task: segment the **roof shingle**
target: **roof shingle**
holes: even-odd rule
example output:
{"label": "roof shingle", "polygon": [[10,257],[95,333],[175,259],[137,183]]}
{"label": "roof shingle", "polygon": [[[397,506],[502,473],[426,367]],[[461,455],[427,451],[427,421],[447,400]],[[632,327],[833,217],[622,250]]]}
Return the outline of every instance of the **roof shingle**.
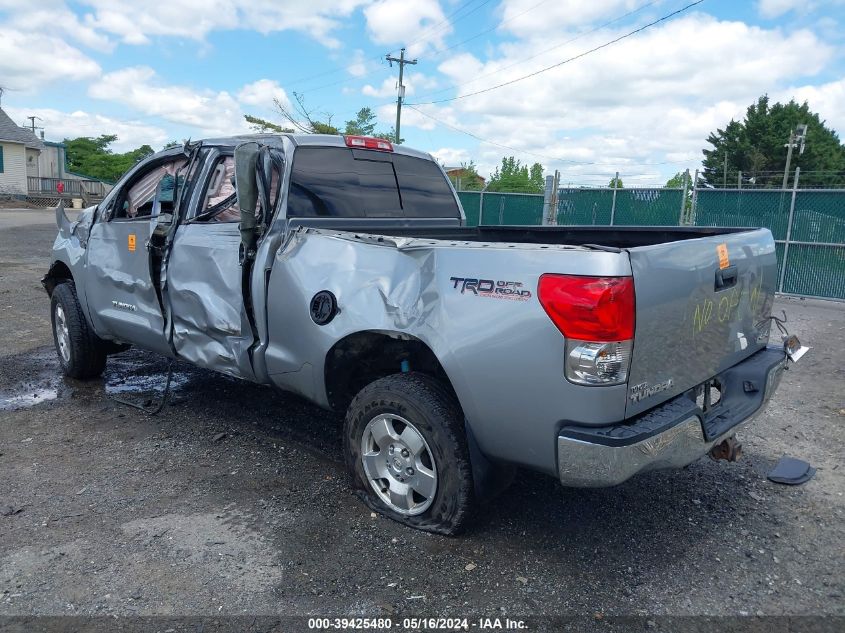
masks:
{"label": "roof shingle", "polygon": [[26,147],[36,149],[43,150],[45,147],[42,141],[33,133],[25,128],[18,126],[0,107],[0,141],[23,143]]}

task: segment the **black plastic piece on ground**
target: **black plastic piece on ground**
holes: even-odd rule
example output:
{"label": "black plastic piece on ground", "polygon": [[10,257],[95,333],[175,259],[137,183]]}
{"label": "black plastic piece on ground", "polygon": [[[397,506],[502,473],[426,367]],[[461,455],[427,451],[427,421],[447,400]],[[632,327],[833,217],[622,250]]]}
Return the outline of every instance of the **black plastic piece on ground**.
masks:
{"label": "black plastic piece on ground", "polygon": [[776,483],[791,485],[799,485],[808,481],[815,475],[816,471],[810,464],[804,461],[793,457],[783,456],[772,470],[767,475],[768,479]]}

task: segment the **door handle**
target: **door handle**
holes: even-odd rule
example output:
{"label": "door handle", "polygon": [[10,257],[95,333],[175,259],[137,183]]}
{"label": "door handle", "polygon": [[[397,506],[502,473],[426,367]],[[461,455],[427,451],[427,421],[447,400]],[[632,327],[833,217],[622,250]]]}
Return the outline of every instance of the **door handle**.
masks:
{"label": "door handle", "polygon": [[736,285],[738,278],[738,270],[736,264],[723,269],[717,270],[715,274],[715,291],[727,289]]}

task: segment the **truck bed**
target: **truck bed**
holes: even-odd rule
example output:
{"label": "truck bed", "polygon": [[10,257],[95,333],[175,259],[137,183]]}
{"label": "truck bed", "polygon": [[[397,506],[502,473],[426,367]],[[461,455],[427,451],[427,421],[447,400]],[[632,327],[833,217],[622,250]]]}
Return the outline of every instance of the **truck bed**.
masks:
{"label": "truck bed", "polygon": [[442,221],[429,226],[418,220],[411,222],[401,220],[395,221],[348,220],[335,218],[323,219],[296,220],[295,224],[314,228],[339,230],[389,236],[496,243],[516,243],[582,246],[586,245],[607,247],[613,249],[625,249],[742,232],[754,229],[730,227],[663,227],[617,226],[485,226],[472,227],[444,225]]}

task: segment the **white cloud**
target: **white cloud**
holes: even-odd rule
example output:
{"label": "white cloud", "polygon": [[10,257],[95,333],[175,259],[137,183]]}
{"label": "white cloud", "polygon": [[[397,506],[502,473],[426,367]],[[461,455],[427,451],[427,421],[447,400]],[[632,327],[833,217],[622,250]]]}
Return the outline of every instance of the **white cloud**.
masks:
{"label": "white cloud", "polygon": [[[89,96],[123,104],[146,115],[160,117],[165,120],[198,129],[204,135],[226,135],[247,130],[239,102],[226,91],[196,90],[186,86],[166,85],[160,82],[152,68],[144,66],[136,66],[105,74],[101,80],[89,87]],[[246,95],[254,97],[256,92],[248,90]]]}
{"label": "white cloud", "polygon": [[808,10],[814,3],[804,0],[759,0],[757,4],[758,11],[762,17],[769,19],[776,18],[792,10],[797,9]]}
{"label": "white cloud", "polygon": [[90,79],[99,75],[101,71],[100,66],[93,60],[61,39],[53,36],[0,26],[0,81],[5,88],[27,92],[32,92],[46,84]]}
{"label": "white cloud", "polygon": [[164,130],[160,127],[139,122],[122,120],[83,111],[65,112],[49,108],[30,108],[4,107],[5,111],[15,120],[23,120],[25,116],[34,115],[40,118],[39,124],[45,128],[45,137],[49,140],[60,141],[65,138],[94,137],[104,134],[115,134],[119,139],[110,147],[115,151],[121,152],[136,148],[141,145],[148,144],[158,150],[170,139]]}
{"label": "white cloud", "polygon": [[840,141],[845,134],[845,78],[819,85],[808,85],[800,87],[790,88],[780,91],[778,99],[783,102],[793,98],[800,103],[807,100],[811,110],[818,113],[821,119],[825,120],[827,127],[839,131]]}
{"label": "white cloud", "polygon": [[[450,124],[500,144],[522,149],[523,159],[587,177],[602,178],[617,165],[635,178],[654,178],[662,172],[697,166],[708,133],[743,115],[747,106],[764,93],[775,94],[778,86],[795,85],[825,69],[833,57],[833,49],[807,30],[766,29],[732,21],[721,21],[703,14],[694,14],[667,23],[585,57],[500,89],[439,105],[418,107]],[[518,78],[589,49],[630,29],[620,27],[618,31],[592,34],[529,62],[521,61],[549,47],[549,40],[522,41],[502,45],[490,60],[462,54],[446,60],[437,69],[459,87],[457,94],[467,94]],[[831,85],[810,94],[831,112],[824,116],[839,121],[841,86]],[[482,144],[478,161],[481,166],[493,156],[517,152]],[[454,91],[416,95],[418,103],[453,96]],[[403,109],[403,125],[416,125],[422,117],[406,117]],[[581,166],[555,159],[601,163]],[[646,165],[666,161],[685,161],[680,165]],[[421,121],[427,130],[432,122]]]}
{"label": "white cloud", "polygon": [[243,104],[260,108],[269,109],[273,108],[275,100],[290,109],[290,102],[286,92],[277,81],[268,79],[261,79],[246,85],[239,92],[237,96],[239,102]]}
{"label": "white cloud", "polygon": [[307,34],[329,47],[337,47],[340,43],[331,34],[342,24],[341,20],[367,0],[311,0],[304,2],[265,0],[174,0],[146,3],[142,7],[132,0],[83,0],[93,11],[86,16],[86,25],[113,34],[128,44],[147,44],[153,36],[176,36],[199,40],[203,40],[210,32],[218,30],[251,29],[263,34],[287,30],[295,30]]}
{"label": "white cloud", "polygon": [[444,37],[453,31],[437,0],[378,0],[364,9],[370,39],[377,44],[407,46],[409,57],[420,54],[430,47],[443,48]]}
{"label": "white cloud", "polygon": [[443,147],[430,152],[436,159],[439,162],[447,167],[457,167],[464,163],[468,163],[472,158],[468,150],[460,148]]}
{"label": "white cloud", "polygon": [[558,38],[567,30],[601,21],[606,22],[644,5],[643,0],[603,0],[599,1],[569,0],[558,0],[538,6],[538,0],[503,0],[502,5],[502,29],[524,38],[535,38],[552,33]]}
{"label": "white cloud", "polygon": [[352,62],[347,67],[347,72],[354,77],[360,77],[366,74],[368,69],[367,62],[363,51],[357,48],[352,55]]}
{"label": "white cloud", "polygon": [[82,23],[76,13],[70,10],[63,0],[40,0],[36,3],[29,0],[0,0],[0,10],[7,11],[6,26],[30,33],[41,32],[54,36],[59,33],[72,38],[75,43],[104,52],[110,52],[113,48],[113,44],[108,37],[97,32],[89,26]]}

